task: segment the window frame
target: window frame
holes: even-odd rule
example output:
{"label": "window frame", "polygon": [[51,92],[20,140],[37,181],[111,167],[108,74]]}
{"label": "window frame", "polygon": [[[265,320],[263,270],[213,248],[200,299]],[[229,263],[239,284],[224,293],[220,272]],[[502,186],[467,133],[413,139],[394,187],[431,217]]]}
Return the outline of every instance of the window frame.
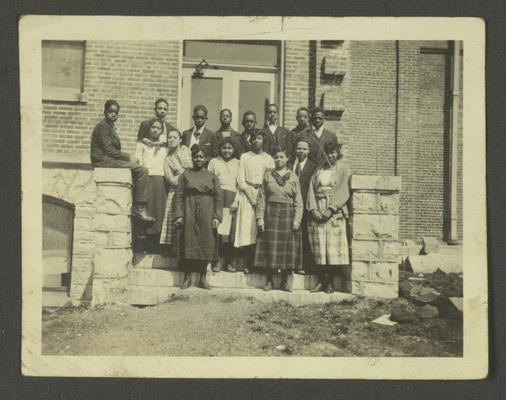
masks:
{"label": "window frame", "polygon": [[84,90],[85,57],[86,53],[86,41],[72,40],[41,40],[41,53],[45,42],[50,42],[54,44],[67,44],[72,43],[81,45],[81,50],[80,81],[80,85],[79,89],[72,87],[64,88],[66,87],[46,87],[42,86],[42,102],[55,102],[53,101],[61,102],[86,103],[87,99],[87,96]]}

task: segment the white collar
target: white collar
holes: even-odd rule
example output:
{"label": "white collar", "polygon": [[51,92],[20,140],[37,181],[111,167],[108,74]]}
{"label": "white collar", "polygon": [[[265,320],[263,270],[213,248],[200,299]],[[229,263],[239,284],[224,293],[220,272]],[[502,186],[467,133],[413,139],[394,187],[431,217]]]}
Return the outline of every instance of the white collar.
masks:
{"label": "white collar", "polygon": [[205,128],[205,125],[203,126],[199,129],[197,129],[194,125],[192,135],[194,135],[198,132],[200,134],[202,134]]}

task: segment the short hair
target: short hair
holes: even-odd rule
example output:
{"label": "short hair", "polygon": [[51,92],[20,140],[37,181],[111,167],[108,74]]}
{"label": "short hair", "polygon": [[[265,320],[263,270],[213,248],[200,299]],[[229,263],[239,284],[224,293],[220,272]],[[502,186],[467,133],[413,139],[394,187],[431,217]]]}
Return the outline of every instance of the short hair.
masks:
{"label": "short hair", "polygon": [[194,157],[200,152],[204,153],[204,156],[206,156],[206,154],[204,150],[203,146],[200,145],[196,143],[192,145],[190,150],[192,158]]}
{"label": "short hair", "polygon": [[342,158],[341,150],[342,144],[340,144],[336,141],[330,140],[326,142],[325,141],[323,148],[325,154],[327,155],[335,151],[337,151],[338,155],[338,159]]}
{"label": "short hair", "polygon": [[194,116],[198,111],[203,111],[206,116],[208,115],[208,111],[206,107],[203,105],[198,105],[194,107],[193,112]]}
{"label": "short hair", "polygon": [[167,99],[163,98],[160,98],[155,101],[155,108],[157,107],[159,103],[163,102],[164,103],[169,107],[169,103]]}
{"label": "short hair", "polygon": [[262,136],[264,141],[265,141],[266,137],[266,132],[262,131],[264,130],[255,129],[250,135],[250,139],[251,141],[257,137],[258,136]]}
{"label": "short hair", "polygon": [[325,114],[325,110],[321,107],[317,107],[313,108],[311,113],[313,117],[316,113],[321,113]]}
{"label": "short hair", "polygon": [[106,101],[104,105],[104,111],[106,111],[113,105],[114,105],[118,108],[118,112],[120,110],[120,106],[118,102],[116,100],[110,99]]}
{"label": "short hair", "polygon": [[303,137],[301,137],[296,140],[296,147],[297,147],[299,143],[303,142],[309,145],[307,146],[310,147],[310,143],[309,140]]}
{"label": "short hair", "polygon": [[225,108],[221,110],[219,114],[221,117],[222,113],[227,112],[229,112],[232,117],[232,111],[229,109],[227,108]]}
{"label": "short hair", "polygon": [[266,110],[270,109],[268,108],[271,107],[275,107],[277,112],[278,111],[279,111],[278,105],[274,103],[271,103],[267,105]]}
{"label": "short hair", "polygon": [[256,117],[257,118],[255,113],[253,111],[249,110],[250,111],[246,111],[243,115],[243,122],[244,120],[245,119],[247,115],[252,115],[255,119],[256,121]]}
{"label": "short hair", "polygon": [[232,146],[233,150],[233,154],[234,156],[236,152],[236,148],[233,140],[229,137],[223,137],[219,142],[218,147],[221,151],[221,149],[225,144],[229,144]]}
{"label": "short hair", "polygon": [[170,129],[167,133],[167,138],[168,136],[171,132],[177,132],[179,136],[180,139],[182,139],[182,135],[180,131],[177,129]]}
{"label": "short hair", "polygon": [[283,153],[288,157],[288,152],[286,148],[283,148],[277,145],[275,145],[272,151],[272,155],[274,156],[278,153],[282,152]]}
{"label": "short hair", "polygon": [[155,118],[151,120],[149,124],[149,128],[151,128],[155,123],[159,123],[161,126],[163,130],[163,125],[162,121],[156,118]]}
{"label": "short hair", "polygon": [[304,107],[301,107],[297,109],[296,113],[297,115],[300,111],[304,111],[309,114],[309,112],[308,108]]}

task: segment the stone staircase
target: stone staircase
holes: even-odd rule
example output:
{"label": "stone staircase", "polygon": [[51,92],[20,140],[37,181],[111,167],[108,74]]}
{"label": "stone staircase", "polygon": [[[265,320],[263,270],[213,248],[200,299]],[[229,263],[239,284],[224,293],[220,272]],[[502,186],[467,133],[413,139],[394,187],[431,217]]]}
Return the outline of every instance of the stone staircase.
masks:
{"label": "stone staircase", "polygon": [[[317,285],[317,277],[313,275],[303,275],[293,274],[290,279],[292,286],[293,292],[289,293],[278,290],[267,292],[262,291],[265,284],[265,275],[260,273],[245,274],[241,272],[230,273],[225,271],[219,272],[209,271],[206,278],[213,289],[210,293],[217,295],[240,297],[252,297],[262,301],[284,301],[296,305],[348,301],[355,297],[351,294],[340,292],[330,294],[322,293],[310,293],[310,289]],[[134,258],[133,267],[129,274],[129,279],[126,296],[126,301],[133,305],[157,305],[167,300],[171,295],[179,293],[191,293],[193,290],[184,291],[179,288],[184,278],[184,273],[176,268],[175,259],[158,255],[138,255]],[[340,277],[335,277],[334,288],[344,288],[344,283]],[[280,276],[276,274],[274,280],[274,287],[278,287],[280,283]],[[192,284],[196,286],[198,277],[196,273],[192,273]]]}

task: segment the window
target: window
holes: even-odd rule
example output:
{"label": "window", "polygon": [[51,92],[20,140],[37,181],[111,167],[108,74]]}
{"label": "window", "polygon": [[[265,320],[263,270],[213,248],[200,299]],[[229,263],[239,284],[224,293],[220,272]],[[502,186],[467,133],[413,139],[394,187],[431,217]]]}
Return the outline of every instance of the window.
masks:
{"label": "window", "polygon": [[79,102],[85,101],[84,90],[84,60],[85,42],[79,41],[42,41],[42,90],[43,100],[49,100]]}

